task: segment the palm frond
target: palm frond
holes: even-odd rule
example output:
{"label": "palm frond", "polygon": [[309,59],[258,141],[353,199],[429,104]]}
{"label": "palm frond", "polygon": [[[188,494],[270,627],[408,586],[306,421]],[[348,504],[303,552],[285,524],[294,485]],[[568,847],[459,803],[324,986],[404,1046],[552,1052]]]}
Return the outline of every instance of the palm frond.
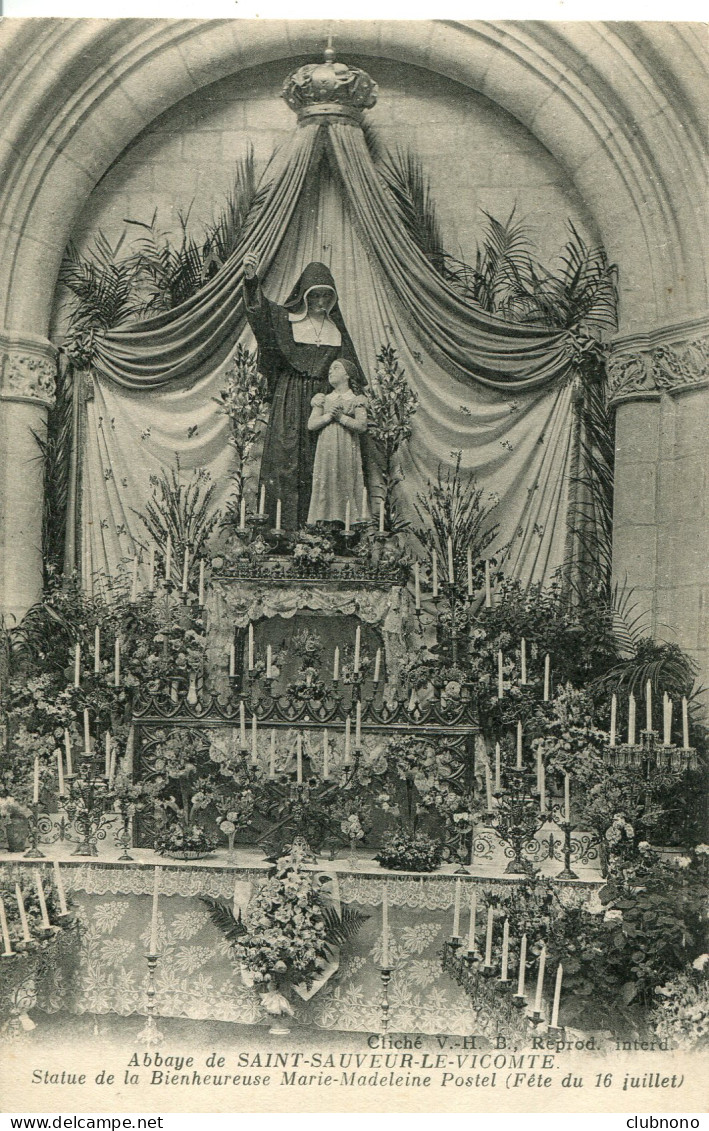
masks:
{"label": "palm frond", "polygon": [[344,945],[356,935],[364,924],[371,917],[361,912],[344,906],[339,913],[334,907],[328,906],[323,909],[323,917],[325,922],[328,951]]}
{"label": "palm frond", "polygon": [[429,182],[420,160],[412,151],[399,148],[393,153],[388,153],[380,162],[378,169],[388,189],[405,230],[436,270],[442,273],[444,269],[444,253],[438,220]]}
{"label": "palm frond", "polygon": [[203,254],[214,251],[221,262],[225,263],[235,250],[258,214],[270,186],[267,182],[259,185],[259,176],[252,145],[244,156],[237,163],[232,187],[219,214],[205,230]]}
{"label": "palm frond", "polygon": [[179,576],[180,566],[185,550],[189,551],[190,575],[198,570],[198,560],[206,555],[210,536],[220,521],[221,512],[213,507],[213,499],[217,486],[204,469],[196,469],[187,481],[183,481],[178,453],[175,455],[175,467],[168,470],[164,468],[161,476],[151,476],[152,498],[146,505],[144,511],[134,511],[146,530],[153,543],[164,547],[170,537],[174,553],[173,560],[175,577]]}
{"label": "palm frond", "polygon": [[208,907],[210,916],[214,924],[223,934],[230,943],[234,943],[248,930],[242,920],[240,910],[238,916],[234,914],[233,908],[222,899],[215,899],[206,895],[201,895],[200,899]]}
{"label": "palm frond", "polygon": [[461,471],[462,451],[456,453],[454,465],[444,471],[439,464],[436,483],[428,483],[426,491],[418,494],[414,503],[414,509],[421,523],[415,532],[422,544],[437,551],[442,570],[446,570],[448,537],[452,540],[458,575],[463,577],[466,556],[469,548],[474,561],[482,559],[486,550],[494,541],[498,532],[498,524],[494,523],[492,517],[497,503],[493,500],[484,501],[484,491],[476,486],[474,475]]}

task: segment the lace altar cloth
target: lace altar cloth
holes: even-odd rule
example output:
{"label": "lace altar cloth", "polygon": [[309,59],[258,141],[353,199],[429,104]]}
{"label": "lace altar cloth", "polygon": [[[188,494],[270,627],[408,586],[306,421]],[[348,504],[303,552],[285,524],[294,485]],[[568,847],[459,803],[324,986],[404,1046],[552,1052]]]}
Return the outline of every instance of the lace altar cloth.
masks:
{"label": "lace altar cloth", "polygon": [[[225,938],[213,924],[199,895],[220,896],[245,907],[252,891],[265,877],[265,868],[162,863],[158,924],[157,1007],[160,1015],[263,1025],[267,1020],[256,993],[244,985]],[[77,966],[73,978],[56,980],[36,1004],[48,1011],[66,1010],[76,1013],[133,1015],[145,1013],[146,953],[149,942],[154,871],[151,864],[62,863],[62,876],[83,920]],[[451,932],[456,878],[450,875],[388,875],[390,962],[393,968],[389,991],[391,1032],[495,1035],[502,1021],[488,1002],[478,1008],[440,967],[440,950]],[[296,1002],[300,1023],[328,1030],[376,1032],[380,1030],[382,917],[381,910],[384,876],[332,870],[316,865],[314,871],[330,880],[333,896],[370,916],[357,936],[341,950],[338,972],[307,1002]],[[515,881],[509,877],[463,879],[461,923],[467,925],[471,890],[492,890]],[[592,905],[597,899],[598,881],[559,884],[562,899]],[[33,1004],[25,994],[23,1009]],[[479,931],[485,928],[480,914]]]}

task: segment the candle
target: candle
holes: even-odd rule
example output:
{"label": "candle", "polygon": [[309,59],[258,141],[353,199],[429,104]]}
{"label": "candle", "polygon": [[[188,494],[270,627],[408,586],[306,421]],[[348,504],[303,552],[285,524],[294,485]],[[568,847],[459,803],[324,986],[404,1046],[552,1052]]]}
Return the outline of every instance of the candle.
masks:
{"label": "candle", "polygon": [[485,560],[485,607],[490,609],[492,605],[491,594],[490,565],[489,560]]}
{"label": "candle", "polygon": [[171,536],[169,533],[167,536],[165,560],[165,576],[167,582],[171,579],[172,565],[172,543]]}
{"label": "candle", "polygon": [[240,502],[240,517],[239,528],[242,532],[245,530],[246,518],[246,506],[245,497],[242,495]]}
{"label": "candle", "polygon": [[94,650],[94,674],[100,674],[101,661],[100,660],[100,629],[97,625],[95,629]]}
{"label": "candle", "polygon": [[613,692],[611,700],[610,729],[610,746],[615,748],[616,742],[617,710],[617,696]]}
{"label": "candle", "polygon": [[272,645],[268,644],[267,647],[267,653],[266,676],[267,679],[273,679],[273,660]]}
{"label": "candle", "polygon": [[256,713],[252,714],[251,731],[251,745],[252,763],[257,765],[258,759],[258,741],[257,718]]}
{"label": "candle", "polygon": [[250,622],[248,626],[248,667],[249,671],[252,671],[254,667],[254,632],[253,623]]}
{"label": "candle", "polygon": [[104,745],[105,755],[105,776],[108,777],[110,770],[111,748],[111,740],[110,733],[107,731],[105,735],[105,741]]}
{"label": "candle", "polygon": [[368,495],[366,486],[364,486],[362,490],[361,509],[361,521],[366,521],[368,512]]}
{"label": "candle", "polygon": [[504,694],[503,660],[503,655],[502,650],[498,650],[497,658],[498,664],[498,699],[502,699]]}
{"label": "candle", "polygon": [[333,668],[333,682],[337,682],[339,679],[340,657],[340,653],[339,646],[336,646],[334,651]]}
{"label": "candle", "polygon": [[184,549],[183,562],[182,589],[183,594],[188,592],[189,556],[188,548],[186,545]]}
{"label": "candle", "polygon": [[110,789],[112,787],[115,775],[116,765],[116,748],[115,744],[111,744],[111,753],[108,776],[108,783]]}
{"label": "candle", "polygon": [[521,642],[521,684],[526,685],[527,683],[527,666],[526,643],[526,639],[522,637]]}
{"label": "candle", "polygon": [[636,735],[636,705],[635,696],[630,692],[629,699],[628,724],[628,745],[635,745]]}
{"label": "candle", "polygon": [[351,525],[351,501],[349,498],[346,500],[345,515],[345,533],[350,533]]}
{"label": "candle", "polygon": [[245,703],[241,699],[239,707],[240,729],[240,747],[242,751],[247,748],[246,737]]}
{"label": "candle", "polygon": [[538,746],[536,750],[536,787],[538,791],[540,789],[541,773],[541,767],[542,755],[541,748]]}
{"label": "candle", "polygon": [[19,883],[16,883],[15,888],[16,898],[20,917],[23,940],[28,943],[31,939],[28,922],[25,909],[22,891]]}
{"label": "candle", "polygon": [[350,761],[351,745],[351,718],[348,713],[345,723],[345,764],[348,765]]}
{"label": "candle", "polygon": [[432,595],[434,598],[438,597],[438,564],[437,553],[434,547],[432,551]]}
{"label": "candle", "polygon": [[303,769],[302,760],[302,734],[298,733],[297,738],[296,761],[297,784],[301,786],[303,778],[302,773]]}
{"label": "candle", "polygon": [[414,564],[414,575],[415,597],[415,606],[416,610],[420,610],[421,606],[420,574],[420,564],[417,560]]}
{"label": "candle", "polygon": [[524,996],[526,971],[526,963],[527,935],[523,934],[520,947],[520,956],[518,977],[517,996],[521,997]]}
{"label": "candle", "polygon": [[495,792],[497,793],[501,792],[501,750],[500,743],[497,741],[495,748]]}
{"label": "candle", "polygon": [[132,566],[131,602],[134,603],[137,601],[138,591],[138,559],[136,555],[134,555]]}
{"label": "candle", "polygon": [[281,531],[282,515],[282,502],[280,498],[278,498],[276,504],[276,516],[275,527],[276,531]]}
{"label": "candle", "polygon": [[493,928],[494,912],[492,906],[488,906],[487,920],[486,943],[485,956],[484,963],[485,967],[490,967],[492,963],[492,946]]}
{"label": "candle", "polygon": [[564,773],[564,818],[566,823],[570,823],[570,778],[568,773]]}
{"label": "candle", "polygon": [[457,878],[455,884],[453,925],[452,936],[456,938],[460,937],[460,917],[462,890],[460,878]]}
{"label": "candle", "polygon": [[328,731],[326,728],[323,733],[323,780],[329,780],[329,748]]}
{"label": "candle", "polygon": [[545,656],[544,669],[544,701],[549,701],[550,697],[550,656],[547,652]]}
{"label": "candle", "polygon": [[551,1021],[550,1026],[555,1029],[558,1025],[558,1019],[563,970],[562,964],[559,964],[557,968],[554,994]]}
{"label": "candle", "polygon": [[540,1014],[542,1005],[542,997],[544,980],[546,957],[546,948],[544,945],[540,954],[539,961],[534,1009],[535,1013]]}
{"label": "candle", "polygon": [[61,749],[57,747],[56,752],[57,767],[58,781],[58,796],[63,797],[65,792],[65,788],[63,766],[63,761]]}
{"label": "candle", "polygon": [[543,761],[540,761],[540,776],[539,781],[540,803],[540,812],[544,813],[546,809],[545,775],[545,767]]}
{"label": "candle", "polygon": [[467,593],[469,597],[473,597],[473,579],[472,556],[472,548],[469,546],[466,553],[467,579]]}
{"label": "candle", "polygon": [[500,980],[504,982],[508,981],[509,946],[509,922],[507,917],[504,922],[503,933],[501,969],[501,973]]}
{"label": "candle", "polygon": [[276,742],[276,732],[275,728],[271,730],[270,741],[269,764],[269,778],[272,779],[275,777],[275,764]]}
{"label": "candle", "polygon": [[78,688],[80,685],[81,647],[78,641],[75,645],[74,674],[74,687]]}
{"label": "candle", "polygon": [[60,913],[64,915],[68,913],[68,909],[65,891],[59,865],[59,860],[54,860],[53,865],[54,877],[58,895],[60,908]]}
{"label": "candle", "polygon": [[5,907],[3,898],[0,895],[0,927],[2,932],[3,948],[3,956],[9,956],[13,954],[9,933]]}
{"label": "candle", "polygon": [[523,742],[523,733],[521,720],[518,720],[517,725],[516,754],[516,769],[522,769]]}
{"label": "candle", "polygon": [[689,749],[689,736],[688,713],[688,703],[687,698],[683,696],[682,701],[682,721],[683,743],[683,749]]}
{"label": "candle", "polygon": [[199,590],[198,601],[200,606],[203,606],[205,602],[205,564],[202,558],[199,565]]}
{"label": "candle", "polygon": [[448,536],[447,543],[447,553],[448,575],[448,579],[451,586],[454,582],[454,564],[453,545],[452,538]]}
{"label": "candle", "polygon": [[485,767],[486,794],[487,806],[487,811],[492,813],[492,784],[489,761],[486,760]]}
{"label": "candle", "polygon": [[356,715],[355,738],[355,746],[357,750],[361,750],[361,731],[362,709],[361,701],[357,701],[356,706]]}
{"label": "candle", "polygon": [[381,498],[379,504],[379,533],[384,533],[385,529],[385,502],[383,498]]}
{"label": "candle", "polygon": [[155,566],[156,558],[155,545],[151,543],[149,559],[149,592],[153,594],[155,587]]}
{"label": "candle", "polygon": [[229,676],[234,678],[235,674],[235,662],[236,658],[235,651],[235,644],[233,640],[230,645],[229,654]]}
{"label": "candle", "polygon": [[64,738],[66,758],[67,765],[66,770],[68,776],[72,776],[73,772],[72,760],[71,743],[69,733],[67,729],[64,730]]}
{"label": "candle", "polygon": [[646,680],[646,731],[652,731],[652,687],[651,680]]}
{"label": "candle", "polygon": [[120,656],[120,637],[116,637],[114,648],[114,687],[120,687],[120,678],[121,672],[120,667],[121,663]]}
{"label": "candle", "polygon": [[376,685],[380,680],[381,658],[381,649],[377,648],[375,656],[375,663],[374,670],[373,681]]}
{"label": "candle", "polygon": [[475,949],[476,931],[477,897],[477,889],[474,887],[471,899],[468,939],[468,952],[474,953]]}
{"label": "candle", "polygon": [[49,918],[45,895],[43,887],[42,880],[39,869],[34,869],[35,884],[39,902],[43,929],[49,929],[51,925]]}
{"label": "candle", "polygon": [[259,504],[259,515],[264,515],[265,511],[265,484],[262,484],[260,489]]}
{"label": "candle", "polygon": [[359,624],[356,629],[354,651],[354,672],[359,674],[360,666],[361,638],[361,629]]}
{"label": "candle", "polygon": [[382,966],[388,969],[389,963],[389,935],[388,912],[388,884],[386,880],[383,885],[382,904]]}
{"label": "candle", "polygon": [[33,804],[37,805],[39,801],[39,757],[35,755],[34,762],[33,787]]}
{"label": "candle", "polygon": [[160,878],[160,866],[154,867],[154,876],[151,923],[149,955],[157,955],[158,937],[158,913]]}

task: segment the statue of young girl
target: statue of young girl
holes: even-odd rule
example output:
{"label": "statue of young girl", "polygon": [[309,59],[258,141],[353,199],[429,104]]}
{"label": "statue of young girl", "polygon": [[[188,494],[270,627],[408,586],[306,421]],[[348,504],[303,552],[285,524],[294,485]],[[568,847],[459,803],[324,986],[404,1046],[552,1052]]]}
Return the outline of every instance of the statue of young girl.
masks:
{"label": "statue of young girl", "polygon": [[364,481],[360,437],[367,430],[366,398],[354,390],[359,387],[360,375],[357,365],[346,359],[337,359],[331,365],[327,374],[331,392],[316,394],[311,401],[312,409],[308,422],[308,429],[319,433],[314,461],[312,487],[308,517],[309,524],[321,521],[345,521],[348,501],[351,522],[366,521],[370,516],[362,511]]}

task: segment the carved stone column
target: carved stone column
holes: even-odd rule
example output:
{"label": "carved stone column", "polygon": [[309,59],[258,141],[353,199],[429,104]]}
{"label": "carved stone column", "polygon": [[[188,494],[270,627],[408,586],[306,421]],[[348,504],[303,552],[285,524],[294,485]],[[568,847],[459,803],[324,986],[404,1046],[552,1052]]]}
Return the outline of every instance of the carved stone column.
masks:
{"label": "carved stone column", "polygon": [[677,640],[700,663],[699,681],[709,684],[709,322],[699,319],[617,341],[608,369],[610,400],[616,407],[616,454],[614,524],[614,572],[616,581],[633,588],[637,609],[645,614],[647,629],[660,638]]}
{"label": "carved stone column", "polygon": [[43,461],[37,438],[45,435],[48,409],[55,401],[56,351],[46,339],[12,336],[0,334],[0,609],[6,620],[19,619],[41,594],[43,573],[42,553]]}

